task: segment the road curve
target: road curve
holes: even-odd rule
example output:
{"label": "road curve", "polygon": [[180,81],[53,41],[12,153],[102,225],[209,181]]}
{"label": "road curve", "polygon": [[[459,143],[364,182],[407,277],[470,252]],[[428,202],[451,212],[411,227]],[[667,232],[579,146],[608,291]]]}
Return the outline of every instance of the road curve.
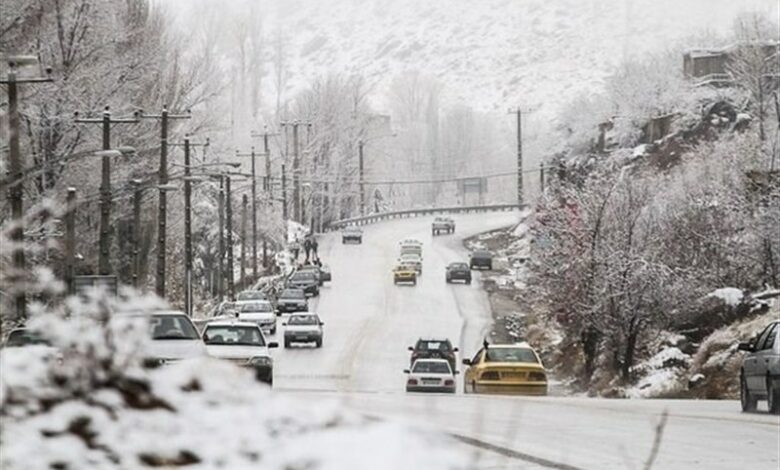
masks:
{"label": "road curve", "polygon": [[[643,469],[653,454],[655,469],[777,469],[780,464],[780,417],[764,414],[742,414],[736,401],[649,400],[612,400],[577,397],[518,397],[461,395],[411,395],[403,392],[405,376],[401,371],[409,365],[406,347],[420,336],[447,336],[459,345],[463,356],[472,354],[480,344],[490,322],[489,306],[477,273],[473,285],[449,285],[444,282],[444,265],[467,257],[461,243],[464,237],[519,222],[519,212],[458,215],[456,235],[430,236],[430,218],[394,220],[366,226],[363,245],[342,245],[337,233],[324,235],[320,243],[321,258],[332,267],[333,280],[310,305],[326,322],[323,349],[302,348],[280,349],[275,355],[275,385],[279,393],[302,394],[318,399],[329,398],[340,400],[356,410],[381,419],[401,419],[454,436],[460,444],[473,450],[474,468]],[[390,273],[398,252],[398,241],[411,236],[424,242],[423,277],[416,287],[394,286]],[[665,414],[665,424],[659,433],[658,426]]]}

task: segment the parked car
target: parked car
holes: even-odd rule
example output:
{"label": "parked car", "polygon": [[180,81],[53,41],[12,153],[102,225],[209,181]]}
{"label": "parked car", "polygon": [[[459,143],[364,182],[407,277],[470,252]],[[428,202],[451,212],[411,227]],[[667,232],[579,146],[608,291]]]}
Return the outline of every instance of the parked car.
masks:
{"label": "parked car", "polygon": [[127,317],[141,318],[149,322],[151,340],[142,352],[145,366],[154,367],[186,359],[201,357],[206,355],[205,345],[188,315],[180,311],[157,311],[151,314],[128,314]]}
{"label": "parked car", "polygon": [[277,312],[279,313],[304,312],[308,310],[308,303],[304,291],[301,289],[286,288],[281,294],[277,300]]}
{"label": "parked car", "polygon": [[445,275],[446,283],[451,283],[456,280],[462,280],[467,284],[471,284],[472,276],[470,268],[468,264],[464,262],[454,262],[449,264],[446,268],[446,273]]}
{"label": "parked car", "polygon": [[236,306],[238,313],[238,320],[246,322],[250,322],[255,324],[262,329],[272,335],[276,334],[276,315],[272,304],[268,301],[261,300],[259,301],[248,301],[236,302]]}
{"label": "parked car", "polygon": [[230,361],[240,366],[253,369],[257,380],[273,385],[273,360],[268,349],[279,347],[276,342],[267,342],[261,329],[254,322],[234,321],[213,321],[206,325],[202,337],[209,355],[218,358]]}
{"label": "parked car", "polygon": [[483,268],[490,270],[492,269],[492,256],[490,252],[486,250],[475,250],[470,256],[469,265],[470,269]]}
{"label": "parked car", "polygon": [[401,263],[393,269],[393,274],[394,284],[409,283],[416,286],[417,280],[417,270],[413,265]]}
{"label": "parked car", "polygon": [[345,244],[349,242],[352,243],[362,244],[362,239],[363,231],[359,227],[351,226],[347,226],[342,231],[342,243]]}
{"label": "parked car", "polygon": [[771,323],[757,336],[747,343],[740,343],[737,349],[748,352],[743,359],[740,375],[740,387],[741,405],[744,412],[755,412],[758,400],[767,400],[768,408],[771,413],[780,414],[780,319]]}
{"label": "parked car", "polygon": [[448,234],[455,233],[455,223],[452,218],[444,217],[436,217],[432,223],[432,235],[438,235],[443,232]]}
{"label": "parked car", "polygon": [[305,265],[296,270],[299,272],[311,272],[315,274],[318,280],[319,286],[323,286],[325,282],[331,280],[331,276],[330,272],[326,267],[322,267],[315,265]]}
{"label": "parked car", "polygon": [[258,290],[245,290],[238,293],[236,297],[236,301],[262,300],[269,300],[265,292]]}
{"label": "parked car", "polygon": [[421,339],[416,342],[414,346],[410,346],[407,350],[411,351],[410,364],[412,364],[416,361],[422,359],[441,359],[445,360],[449,363],[452,370],[455,370],[457,361],[455,352],[458,352],[458,348],[453,346],[449,339]]}
{"label": "parked car", "polygon": [[456,392],[455,376],[458,372],[452,369],[448,361],[441,359],[419,359],[412,364],[411,368],[403,371],[408,375],[406,383],[406,392],[431,392],[454,393]]}
{"label": "parked car", "polygon": [[462,363],[468,367],[464,374],[464,393],[510,393],[528,395],[546,395],[548,385],[546,372],[538,355],[528,343],[523,342],[513,344],[485,345],[476,353],[472,359],[464,359]]}
{"label": "parked car", "polygon": [[316,296],[319,295],[319,276],[315,273],[311,271],[297,271],[291,275],[287,282],[287,287],[290,288],[303,290],[306,295]]}
{"label": "parked car", "polygon": [[317,314],[313,313],[296,313],[291,315],[283,325],[285,325],[284,344],[284,348],[289,348],[292,343],[314,343],[317,348],[321,348],[323,341],[323,323]]}
{"label": "parked car", "polygon": [[5,347],[21,347],[34,345],[35,346],[51,346],[51,342],[37,331],[22,327],[11,330],[3,345]]}

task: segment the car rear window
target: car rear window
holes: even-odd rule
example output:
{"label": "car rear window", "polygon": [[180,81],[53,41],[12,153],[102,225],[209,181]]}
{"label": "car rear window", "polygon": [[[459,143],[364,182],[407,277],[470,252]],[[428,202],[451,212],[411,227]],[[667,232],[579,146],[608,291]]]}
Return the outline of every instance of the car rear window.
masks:
{"label": "car rear window", "polygon": [[414,366],[412,372],[417,373],[432,373],[447,374],[451,373],[451,371],[448,362],[430,361],[417,361]]}
{"label": "car rear window", "polygon": [[486,351],[485,360],[487,362],[507,362],[530,363],[538,363],[538,359],[532,349],[519,347],[515,348],[505,348],[490,348]]}
{"label": "car rear window", "polygon": [[199,336],[194,326],[187,316],[183,315],[152,315],[150,324],[152,333],[152,339],[156,340],[193,339],[199,339]]}
{"label": "car rear window", "polygon": [[289,318],[288,323],[290,325],[318,325],[319,321],[316,315],[293,315]]}
{"label": "car rear window", "polygon": [[242,303],[238,305],[239,311],[243,313],[250,312],[272,312],[274,307],[268,302],[248,302],[246,303]]}
{"label": "car rear window", "polygon": [[447,341],[440,341],[420,340],[417,344],[415,349],[423,351],[438,351],[447,352],[452,350],[451,342]]}
{"label": "car rear window", "polygon": [[243,291],[238,294],[237,299],[238,301],[249,300],[265,300],[266,298],[265,294],[261,291]]}

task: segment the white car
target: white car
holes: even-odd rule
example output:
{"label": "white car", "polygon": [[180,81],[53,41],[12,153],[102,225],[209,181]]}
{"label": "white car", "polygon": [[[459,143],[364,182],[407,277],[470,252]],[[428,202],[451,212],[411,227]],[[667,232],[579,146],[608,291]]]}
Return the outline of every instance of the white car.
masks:
{"label": "white car", "polygon": [[260,327],[256,323],[239,321],[212,321],[205,326],[202,337],[209,355],[213,357],[228,360],[240,366],[254,369],[257,380],[273,385],[273,360],[268,349],[279,347],[276,342],[267,342]]}
{"label": "white car", "polygon": [[291,315],[283,325],[285,326],[284,341],[284,347],[287,348],[293,343],[315,343],[317,348],[322,347],[323,337],[323,323],[317,314],[307,312],[305,313],[295,313]]}
{"label": "white car", "polygon": [[276,315],[273,306],[270,301],[240,301],[235,303],[235,307],[238,313],[238,319],[242,321],[252,322],[256,324],[263,330],[268,332],[273,336],[276,332]]}
{"label": "white car", "polygon": [[417,272],[420,277],[422,274],[422,257],[412,254],[402,254],[398,259],[398,263],[405,266],[412,266]]}
{"label": "white car", "polygon": [[409,238],[403,240],[399,242],[400,247],[409,246],[415,246],[422,247],[423,243],[420,241],[416,239]]}
{"label": "white car", "polygon": [[184,313],[180,311],[157,311],[150,314],[132,315],[136,317],[148,317],[151,336],[151,340],[143,352],[145,366],[153,367],[185,359],[201,357],[206,355],[206,348],[191,319]]}
{"label": "white car", "polygon": [[455,376],[458,372],[452,370],[448,361],[444,359],[419,359],[414,362],[411,368],[403,371],[408,375],[406,386],[406,392],[432,392],[455,393],[456,387]]}

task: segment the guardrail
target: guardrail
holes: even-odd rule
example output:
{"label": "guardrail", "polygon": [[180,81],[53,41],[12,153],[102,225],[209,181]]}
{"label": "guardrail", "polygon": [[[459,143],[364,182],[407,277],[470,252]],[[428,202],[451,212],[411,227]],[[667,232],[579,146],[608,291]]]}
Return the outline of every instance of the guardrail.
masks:
{"label": "guardrail", "polygon": [[506,211],[521,209],[527,207],[526,205],[512,204],[497,204],[493,205],[469,206],[458,206],[430,208],[411,209],[396,211],[372,214],[365,216],[339,220],[330,223],[324,231],[333,231],[342,229],[348,226],[360,226],[374,223],[386,220],[443,214],[455,214]]}

